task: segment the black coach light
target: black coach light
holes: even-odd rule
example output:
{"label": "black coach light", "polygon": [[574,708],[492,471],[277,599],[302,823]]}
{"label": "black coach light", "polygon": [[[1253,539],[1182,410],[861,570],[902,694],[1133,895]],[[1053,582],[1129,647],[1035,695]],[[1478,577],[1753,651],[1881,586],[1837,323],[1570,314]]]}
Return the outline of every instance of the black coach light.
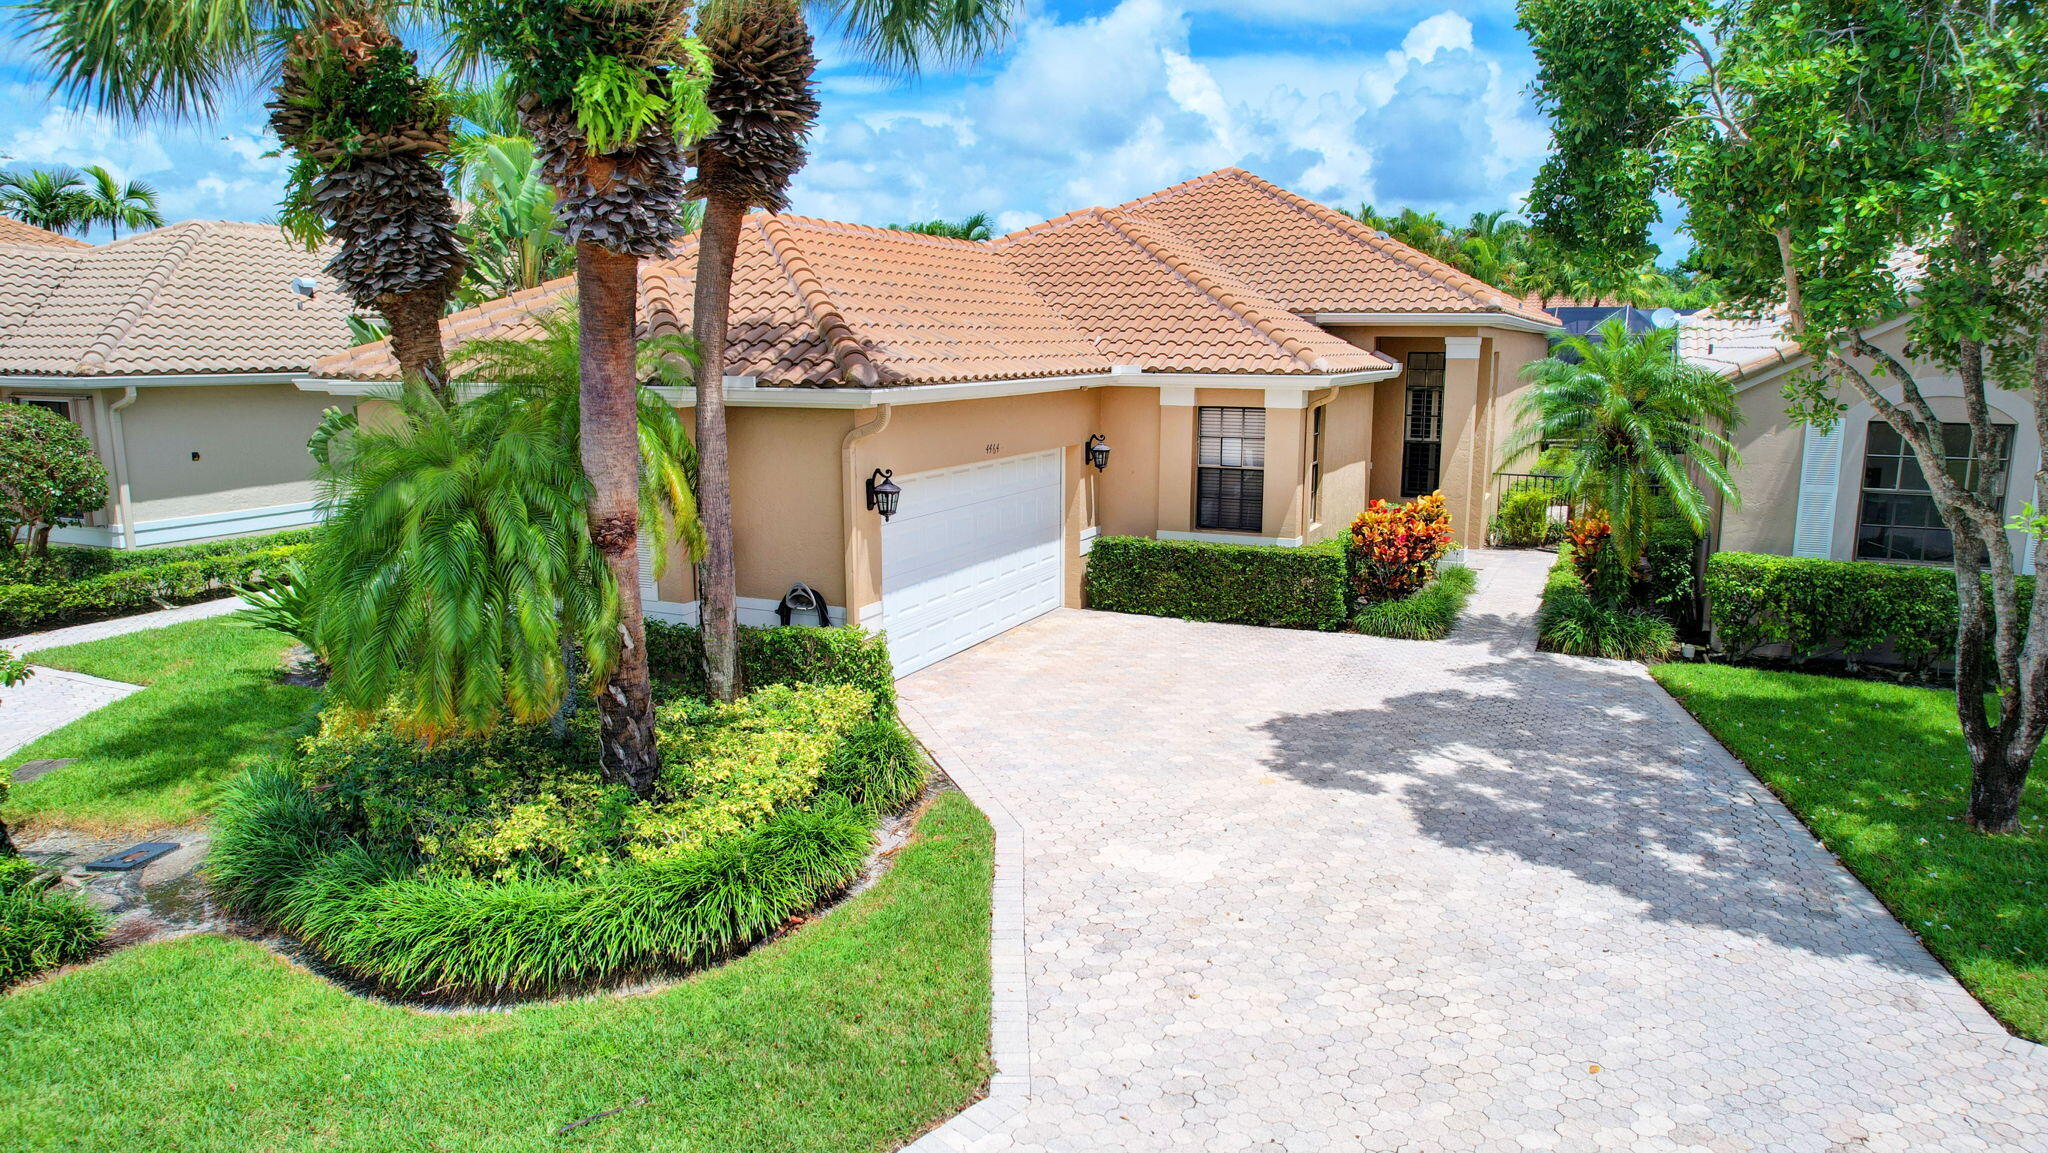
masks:
{"label": "black coach light", "polygon": [[901,490],[892,480],[893,471],[877,468],[866,483],[867,508],[877,512],[886,523],[897,511]]}
{"label": "black coach light", "polygon": [[1099,433],[1093,435],[1085,446],[1086,459],[1100,472],[1105,470],[1111,453],[1111,447],[1107,444],[1105,435]]}

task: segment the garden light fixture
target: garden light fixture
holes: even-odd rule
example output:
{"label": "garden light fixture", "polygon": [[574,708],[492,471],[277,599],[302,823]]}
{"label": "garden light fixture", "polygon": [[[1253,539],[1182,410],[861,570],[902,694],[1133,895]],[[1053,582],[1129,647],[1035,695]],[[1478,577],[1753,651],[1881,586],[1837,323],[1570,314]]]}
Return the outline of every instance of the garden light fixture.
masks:
{"label": "garden light fixture", "polygon": [[897,512],[901,489],[892,481],[893,471],[877,468],[868,480],[866,486],[867,508],[878,513],[885,523]]}
{"label": "garden light fixture", "polygon": [[1111,447],[1107,444],[1105,435],[1098,433],[1091,436],[1084,449],[1087,461],[1100,472],[1105,470],[1111,453]]}

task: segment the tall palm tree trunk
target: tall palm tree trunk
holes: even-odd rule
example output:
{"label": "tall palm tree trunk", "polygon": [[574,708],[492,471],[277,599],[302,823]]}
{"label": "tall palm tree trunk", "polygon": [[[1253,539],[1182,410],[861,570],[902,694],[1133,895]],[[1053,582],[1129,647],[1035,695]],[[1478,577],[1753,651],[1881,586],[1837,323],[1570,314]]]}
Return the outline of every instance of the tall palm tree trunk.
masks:
{"label": "tall palm tree trunk", "polygon": [[701,232],[693,306],[693,329],[700,348],[695,418],[698,459],[698,507],[706,538],[706,551],[700,564],[699,601],[707,685],[713,700],[730,702],[738,693],[736,595],[733,528],[723,380],[730,291],[739,233],[747,208],[745,200],[715,195],[706,198]]}
{"label": "tall palm tree trunk", "polygon": [[576,247],[580,333],[580,449],[584,471],[592,486],[588,514],[593,541],[614,577],[620,606],[619,656],[597,699],[602,742],[601,763],[607,778],[624,783],[643,799],[651,793],[659,767],[641,598],[638,548],[640,459],[637,406],[636,334],[638,258],[585,241]]}
{"label": "tall palm tree trunk", "polygon": [[449,399],[448,374],[440,324],[449,294],[438,287],[414,292],[387,294],[378,300],[378,310],[387,322],[393,355],[398,363],[402,379],[422,382],[444,402]]}

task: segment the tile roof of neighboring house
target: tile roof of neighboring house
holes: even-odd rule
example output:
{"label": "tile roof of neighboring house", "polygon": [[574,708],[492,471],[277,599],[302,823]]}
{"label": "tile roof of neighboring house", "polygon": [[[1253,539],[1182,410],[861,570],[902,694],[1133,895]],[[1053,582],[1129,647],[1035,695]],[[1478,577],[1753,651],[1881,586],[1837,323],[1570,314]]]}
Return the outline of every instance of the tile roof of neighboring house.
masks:
{"label": "tile roof of neighboring house", "polygon": [[[319,271],[326,259],[294,245],[273,225],[191,220],[96,247],[0,246],[0,374],[98,376],[302,371],[321,355],[347,346],[349,303]],[[291,280],[311,275],[320,286],[311,300],[292,292]]]}
{"label": "tile roof of neighboring house", "polygon": [[1782,313],[1766,317],[1727,316],[1711,309],[1683,317],[1679,325],[1679,352],[1684,359],[1737,379],[1800,356],[1800,346],[1785,335]]}
{"label": "tile roof of neighboring house", "polygon": [[[876,386],[1097,373],[1132,364],[1156,372],[1319,374],[1389,368],[1390,360],[1350,344],[1303,317],[1304,312],[1470,314],[1478,324],[1491,315],[1555,325],[1554,318],[1351,220],[1236,169],[1226,169],[1112,209],[1089,208],[986,242],[972,242],[787,215],[751,214],[743,227],[735,267],[726,374],[754,376],[761,385]],[[688,329],[696,246],[691,237],[671,257],[643,263],[640,324],[643,337]],[[451,342],[483,336],[531,336],[535,312],[563,305],[574,282],[565,279],[449,317],[443,328]],[[328,357],[313,367],[320,377],[390,381],[397,370],[386,345],[377,343]]]}
{"label": "tile roof of neighboring house", "polygon": [[39,245],[60,248],[87,248],[92,247],[85,241],[43,229],[11,217],[0,216],[0,245]]}

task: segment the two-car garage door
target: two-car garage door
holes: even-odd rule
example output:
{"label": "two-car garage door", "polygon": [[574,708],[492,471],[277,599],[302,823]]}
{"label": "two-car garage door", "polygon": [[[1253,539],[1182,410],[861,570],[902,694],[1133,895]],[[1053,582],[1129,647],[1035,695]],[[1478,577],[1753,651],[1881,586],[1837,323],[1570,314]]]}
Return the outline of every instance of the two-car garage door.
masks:
{"label": "two-car garage door", "polygon": [[1062,604],[1062,452],[1057,450],[895,478],[903,491],[899,513],[882,528],[883,618],[898,676],[910,673],[1051,610]]}

